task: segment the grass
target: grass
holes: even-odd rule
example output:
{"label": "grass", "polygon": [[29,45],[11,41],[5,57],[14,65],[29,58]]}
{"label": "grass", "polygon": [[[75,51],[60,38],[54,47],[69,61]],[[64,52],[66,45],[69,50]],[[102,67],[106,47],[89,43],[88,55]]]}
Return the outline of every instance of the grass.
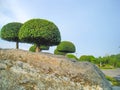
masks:
{"label": "grass", "polygon": [[114,69],[116,68],[108,64],[107,64],[105,65],[104,65],[98,68],[103,69]]}
{"label": "grass", "polygon": [[107,77],[105,78],[111,82],[113,86],[120,86],[120,81],[119,81],[114,78],[109,76],[105,76]]}

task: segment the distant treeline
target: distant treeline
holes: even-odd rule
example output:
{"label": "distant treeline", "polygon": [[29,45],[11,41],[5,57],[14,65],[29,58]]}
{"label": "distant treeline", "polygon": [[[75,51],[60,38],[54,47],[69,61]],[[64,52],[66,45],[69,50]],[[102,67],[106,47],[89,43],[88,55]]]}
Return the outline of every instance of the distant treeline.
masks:
{"label": "distant treeline", "polygon": [[87,61],[93,63],[102,68],[107,68],[105,69],[110,68],[120,68],[120,54],[112,55],[110,55],[102,57],[97,57],[97,58],[91,55],[83,55],[79,57],[81,58],[77,58],[75,55],[71,54],[68,54],[67,57],[69,58],[73,58],[79,61]]}

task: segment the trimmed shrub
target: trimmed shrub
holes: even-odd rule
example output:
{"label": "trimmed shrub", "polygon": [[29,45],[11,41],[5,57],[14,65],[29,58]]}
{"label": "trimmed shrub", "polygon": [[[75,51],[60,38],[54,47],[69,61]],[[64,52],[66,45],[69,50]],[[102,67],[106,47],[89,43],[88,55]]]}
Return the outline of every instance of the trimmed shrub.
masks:
{"label": "trimmed shrub", "polygon": [[57,50],[61,52],[72,53],[74,53],[76,51],[75,47],[73,43],[69,41],[63,41],[57,46]]}
{"label": "trimmed shrub", "polygon": [[20,30],[19,34],[19,38],[24,42],[29,43],[33,43],[34,45],[34,42],[37,46],[36,52],[37,50],[39,53],[40,49],[40,45],[50,46],[57,45],[60,43],[61,39],[60,33],[58,28],[53,22],[43,19],[31,19],[24,23]]}
{"label": "trimmed shrub", "polygon": [[[29,51],[34,52],[35,52],[36,48],[36,45],[34,45],[30,47],[29,50]],[[41,49],[39,50],[49,50],[49,46],[42,46],[44,45],[40,46]]]}
{"label": "trimmed shrub", "polygon": [[[72,42],[69,42],[69,41],[63,41],[57,46],[56,50],[54,51],[54,54],[66,55],[67,53],[74,53],[76,50],[74,44]],[[61,54],[62,53],[62,54]],[[63,54],[64,53],[64,54]]]}
{"label": "trimmed shrub", "polygon": [[29,51],[34,52],[35,52],[36,48],[36,46],[34,45],[30,47],[29,50]]}
{"label": "trimmed shrub", "polygon": [[54,50],[54,54],[59,55],[66,55],[66,53],[65,52],[61,52],[56,49]]}
{"label": "trimmed shrub", "polygon": [[0,35],[3,40],[11,41],[16,42],[16,48],[18,49],[19,48],[18,43],[20,41],[18,35],[20,29],[23,24],[18,22],[11,22],[13,23],[9,23],[3,26],[1,30],[1,35]]}
{"label": "trimmed shrub", "polygon": [[78,60],[78,59],[75,55],[71,54],[67,54],[66,57],[73,59]]}

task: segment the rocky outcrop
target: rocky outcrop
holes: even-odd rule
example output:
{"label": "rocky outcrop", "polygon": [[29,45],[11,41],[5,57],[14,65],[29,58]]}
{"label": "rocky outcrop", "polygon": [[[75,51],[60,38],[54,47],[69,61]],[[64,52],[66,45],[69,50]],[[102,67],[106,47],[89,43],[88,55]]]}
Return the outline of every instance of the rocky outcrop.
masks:
{"label": "rocky outcrop", "polygon": [[11,49],[11,50],[0,49],[0,90],[112,90],[111,87],[111,86],[107,80],[105,78],[103,73],[94,65],[90,63],[86,62],[78,62],[74,60],[66,58],[62,56],[54,55],[46,53],[36,53],[20,50],[15,50]]}

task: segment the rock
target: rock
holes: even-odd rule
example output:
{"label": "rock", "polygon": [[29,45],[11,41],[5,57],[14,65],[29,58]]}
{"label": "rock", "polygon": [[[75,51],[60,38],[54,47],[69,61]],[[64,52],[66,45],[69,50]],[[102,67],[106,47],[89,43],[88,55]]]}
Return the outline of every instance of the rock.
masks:
{"label": "rock", "polygon": [[0,90],[112,90],[112,88],[110,84],[105,78],[104,74],[94,65],[88,62],[78,62],[74,60],[63,57],[65,56],[54,55],[46,53],[36,53],[20,50],[15,50],[11,49],[11,50],[4,49],[0,49],[0,73]]}
{"label": "rock", "polygon": [[120,90],[120,87],[116,86],[112,87],[113,90]]}
{"label": "rock", "polygon": [[0,70],[5,70],[7,67],[7,65],[0,63]]}

